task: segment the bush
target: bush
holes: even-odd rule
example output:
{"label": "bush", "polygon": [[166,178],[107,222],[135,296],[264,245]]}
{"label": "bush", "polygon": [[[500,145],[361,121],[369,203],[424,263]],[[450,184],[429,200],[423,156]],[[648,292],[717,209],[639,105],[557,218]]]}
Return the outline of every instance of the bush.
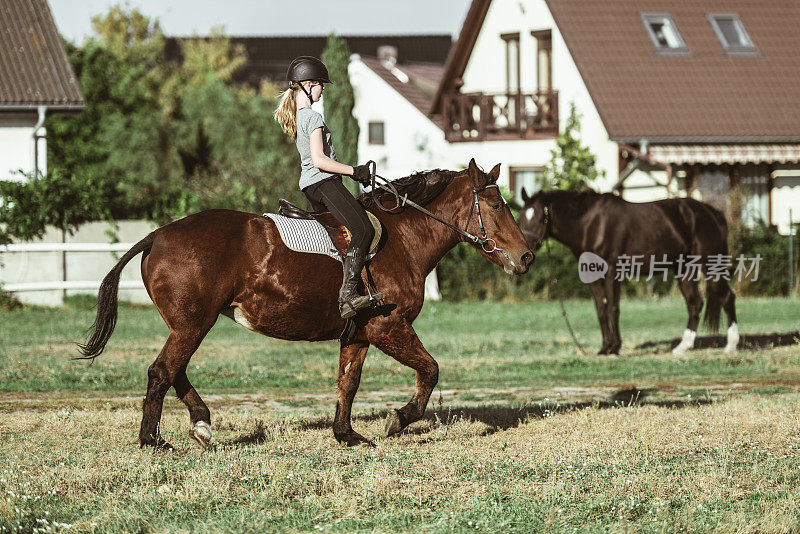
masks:
{"label": "bush", "polygon": [[554,240],[549,240],[549,250],[547,242],[537,253],[528,273],[521,276],[512,276],[505,273],[496,265],[489,262],[465,243],[460,244],[446,255],[438,265],[439,286],[443,299],[453,301],[468,299],[528,299],[534,296],[545,298],[559,298],[590,297],[591,293],[588,286],[582,283],[578,277],[577,261],[569,249]]}
{"label": "bush", "polygon": [[[788,236],[783,236],[766,225],[762,224],[751,228],[740,226],[730,226],[729,231],[729,247],[735,269],[737,256],[742,255],[746,258],[754,258],[759,254],[761,258],[758,271],[758,277],[754,282],[751,275],[739,281],[732,277],[737,295],[748,296],[786,296],[790,294],[789,281],[788,250]],[[800,264],[797,243],[795,238],[793,268],[795,275],[794,279],[796,284]],[[747,261],[748,268],[751,262]]]}
{"label": "bush", "polygon": [[12,293],[5,291],[0,286],[0,310],[5,311],[11,311],[23,308],[22,302],[17,299]]}

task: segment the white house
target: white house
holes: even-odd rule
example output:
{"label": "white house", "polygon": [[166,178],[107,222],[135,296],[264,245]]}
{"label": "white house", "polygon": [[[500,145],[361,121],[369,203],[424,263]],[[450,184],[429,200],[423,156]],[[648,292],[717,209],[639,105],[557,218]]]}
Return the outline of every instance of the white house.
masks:
{"label": "white house", "polygon": [[361,161],[374,160],[377,164],[379,174],[393,178],[403,177],[417,171],[435,168],[448,168],[452,160],[450,147],[445,138],[441,121],[433,119],[427,114],[443,71],[444,64],[398,63],[395,48],[388,46],[380,48],[380,58],[353,54],[349,67],[350,80],[354,89],[355,103],[353,114],[359,122],[360,132],[358,151]]}
{"label": "white house", "polygon": [[0,179],[25,179],[21,173],[33,174],[46,172],[46,117],[53,112],[79,112],[86,106],[47,4],[46,0],[4,0],[0,5]]}
{"label": "white house", "polygon": [[[357,94],[356,114],[363,128],[359,154],[375,159],[388,174],[402,175],[411,170],[434,167],[457,168],[474,157],[485,166],[504,163],[500,180],[518,194],[523,185],[530,193],[536,176],[548,161],[573,102],[581,116],[582,140],[596,156],[604,177],[595,184],[599,190],[620,192],[627,199],[640,201],[687,194],[725,207],[730,217],[750,224],[760,219],[788,231],[788,206],[800,206],[800,115],[795,109],[800,97],[800,32],[800,13],[791,0],[748,3],[732,0],[710,0],[694,3],[677,0],[618,0],[610,3],[591,0],[473,0],[460,34],[449,55],[427,113],[423,113],[408,94],[413,78],[403,65],[366,58],[355,58],[350,68]],[[370,123],[384,123],[384,145],[369,142]]]}

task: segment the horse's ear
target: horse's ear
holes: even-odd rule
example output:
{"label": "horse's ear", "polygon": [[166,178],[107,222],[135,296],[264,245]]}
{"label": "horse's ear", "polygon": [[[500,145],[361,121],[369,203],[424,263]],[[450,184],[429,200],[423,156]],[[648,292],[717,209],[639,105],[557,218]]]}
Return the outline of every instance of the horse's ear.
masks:
{"label": "horse's ear", "polygon": [[522,186],[521,193],[521,197],[523,201],[523,203],[527,203],[532,197],[530,197],[527,193],[525,188],[523,187]]}
{"label": "horse's ear", "polygon": [[469,163],[468,168],[468,173],[472,181],[474,187],[480,187],[480,177],[482,173],[478,167],[476,163],[474,158],[472,158]]}
{"label": "horse's ear", "polygon": [[501,165],[499,162],[498,164],[494,166],[490,172],[488,174],[489,182],[492,183],[496,183],[499,177]]}

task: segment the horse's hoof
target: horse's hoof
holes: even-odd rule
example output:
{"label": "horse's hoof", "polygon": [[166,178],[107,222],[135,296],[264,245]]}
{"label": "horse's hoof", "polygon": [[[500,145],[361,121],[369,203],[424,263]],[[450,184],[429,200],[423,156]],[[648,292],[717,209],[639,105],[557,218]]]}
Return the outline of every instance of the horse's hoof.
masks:
{"label": "horse's hoof", "polygon": [[199,421],[194,424],[189,432],[190,437],[196,441],[203,449],[209,448],[212,434],[211,431],[211,425],[207,422],[203,421]]}
{"label": "horse's hoof", "polygon": [[150,440],[144,440],[140,441],[140,448],[151,447],[156,450],[169,451],[174,451],[175,449],[172,445],[164,440],[159,436],[158,438]]}
{"label": "horse's hoof", "polygon": [[355,432],[351,432],[340,437],[337,437],[337,441],[342,444],[346,445],[348,447],[352,447],[360,445],[364,445],[370,447],[376,447],[375,443],[361,435]]}
{"label": "horse's hoof", "polygon": [[385,425],[384,433],[385,437],[388,437],[397,434],[403,430],[404,426],[401,421],[400,414],[398,410],[392,410],[387,417]]}

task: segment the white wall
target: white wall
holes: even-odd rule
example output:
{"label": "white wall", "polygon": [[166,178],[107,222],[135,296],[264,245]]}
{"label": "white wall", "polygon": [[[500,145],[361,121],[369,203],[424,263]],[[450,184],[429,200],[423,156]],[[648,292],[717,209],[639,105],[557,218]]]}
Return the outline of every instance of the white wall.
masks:
{"label": "white wall", "polygon": [[784,235],[788,235],[789,227],[789,209],[792,208],[792,218],[795,223],[800,222],[800,168],[784,168],[773,171],[773,188],[771,192],[772,212],[772,219],[771,223],[777,225],[779,232]]}
{"label": "white wall", "polygon": [[[611,142],[583,81],[544,0],[494,0],[491,4],[464,73],[462,92],[504,92],[506,83],[505,42],[500,38],[500,34],[520,32],[520,80],[523,92],[533,92],[537,89],[536,56],[536,42],[530,31],[551,29],[552,35],[552,75],[553,89],[559,92],[559,116],[562,130],[569,112],[570,102],[574,102],[581,117],[581,135],[583,144],[588,146],[597,158],[598,169],[606,171],[606,177],[595,184],[602,191],[609,191],[616,184],[618,177],[618,149],[616,143]],[[487,161],[501,161],[507,165],[501,178],[507,184],[509,166],[542,166],[550,160],[550,150],[556,146],[553,140],[532,140],[528,141],[488,141],[481,143],[455,143],[454,149],[463,159],[471,150]]]}
{"label": "white wall", "polygon": [[[20,169],[25,173],[31,173],[35,171],[34,158],[34,151],[33,128],[37,122],[37,113],[0,112],[0,180],[21,180],[25,178],[21,175],[12,173]],[[46,140],[42,139],[39,143],[39,167],[41,171],[46,172]],[[45,133],[43,127],[41,134]]]}
{"label": "white wall", "polygon": [[[101,281],[124,253],[96,252],[0,252],[0,283],[6,284],[19,283],[67,281]],[[145,221],[119,221],[116,229],[104,222],[87,223],[79,228],[74,235],[63,236],[59,230],[50,229],[43,238],[31,243],[60,243],[64,241],[68,243],[111,243],[111,238],[107,232],[114,232],[119,242],[136,243],[157,227],[153,223]],[[64,290],[51,290],[49,291],[26,291],[15,294],[24,303],[51,306],[57,306],[63,302]],[[121,280],[141,282],[141,254],[130,261],[122,271]],[[144,289],[123,289],[119,291],[119,299],[149,304],[150,300]],[[85,293],[92,293],[92,291],[70,290],[66,294]],[[63,259],[62,254],[66,254],[66,277],[63,268]]]}
{"label": "white wall", "polygon": [[[355,105],[353,113],[359,123],[360,133],[358,144],[359,162],[344,162],[352,165],[374,160],[377,164],[377,174],[391,178],[405,177],[414,172],[438,168],[455,170],[443,132],[424,114],[398,93],[366,65],[354,56],[350,63],[349,72],[355,95]],[[368,143],[368,126],[371,121],[384,122],[384,145],[373,145]]]}

